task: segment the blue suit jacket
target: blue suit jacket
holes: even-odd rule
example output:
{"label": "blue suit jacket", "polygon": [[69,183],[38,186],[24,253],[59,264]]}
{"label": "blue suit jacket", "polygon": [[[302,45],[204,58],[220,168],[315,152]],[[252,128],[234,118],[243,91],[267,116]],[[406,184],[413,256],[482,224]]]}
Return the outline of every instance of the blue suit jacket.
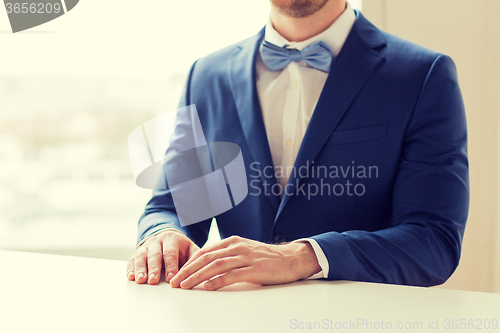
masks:
{"label": "blue suit jacket", "polygon": [[[448,57],[421,47],[379,30],[357,12],[357,19],[340,53],[334,61],[297,156],[295,167],[308,166],[338,168],[340,177],[302,177],[305,173],[292,175],[284,198],[268,193],[271,185],[276,184],[275,178],[265,176],[273,165],[256,89],[255,59],[265,32],[198,60],[191,69],[180,105],[196,105],[207,142],[233,142],[241,147],[251,193],[236,207],[216,217],[221,237],[236,235],[264,242],[289,241],[305,237],[315,239],[325,253],[329,263],[328,279],[336,279],[428,286],[443,283],[453,273],[459,262],[462,240],[468,213],[469,196],[466,123],[464,108],[453,61]],[[155,190],[139,223],[139,241],[161,226],[179,228],[201,247],[206,240],[211,220],[184,227],[179,225],[173,202],[168,190]],[[185,134],[187,124],[179,123],[171,150],[189,140]],[[326,195],[326,182],[332,187],[339,183],[344,186],[344,193],[340,196],[340,185],[335,188],[337,194]],[[315,190],[315,186],[325,189],[324,195],[306,196]],[[356,173],[341,174],[349,166],[355,166]],[[349,196],[346,185],[347,180],[352,184]],[[357,188],[358,195],[354,194],[354,184],[363,184]],[[359,167],[366,167],[365,178],[361,172]],[[373,166],[370,178],[367,169]]]}

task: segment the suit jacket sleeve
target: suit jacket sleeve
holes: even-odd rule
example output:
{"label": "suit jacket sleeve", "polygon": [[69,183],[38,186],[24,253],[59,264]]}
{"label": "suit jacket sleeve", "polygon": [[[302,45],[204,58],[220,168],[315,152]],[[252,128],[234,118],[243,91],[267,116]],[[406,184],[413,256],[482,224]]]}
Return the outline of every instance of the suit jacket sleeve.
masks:
{"label": "suit jacket sleeve", "polygon": [[456,68],[452,60],[446,56],[440,55],[435,58],[422,87],[421,92],[406,130],[398,170],[393,189],[393,202],[392,227],[374,232],[353,230],[341,233],[330,232],[310,237],[317,241],[328,258],[329,268],[328,280],[349,280],[427,286],[440,284],[447,280],[455,270],[459,262],[463,235],[468,213],[469,194],[466,123],[464,106],[457,80]]}
{"label": "suit jacket sleeve", "polygon": [[[138,238],[137,245],[146,238],[159,230],[167,228],[173,228],[181,231],[200,247],[206,242],[211,223],[211,219],[184,227],[180,225],[173,200],[169,188],[165,190],[154,189],[152,197],[146,206],[145,211],[139,220],[138,229]],[[186,147],[192,148],[194,139],[192,136],[193,130],[189,128],[192,124],[189,113],[178,113],[175,126],[174,134],[167,150],[167,154],[174,153],[177,151],[184,151]],[[190,82],[195,63],[190,70],[187,82],[180,101],[179,108],[190,105]]]}

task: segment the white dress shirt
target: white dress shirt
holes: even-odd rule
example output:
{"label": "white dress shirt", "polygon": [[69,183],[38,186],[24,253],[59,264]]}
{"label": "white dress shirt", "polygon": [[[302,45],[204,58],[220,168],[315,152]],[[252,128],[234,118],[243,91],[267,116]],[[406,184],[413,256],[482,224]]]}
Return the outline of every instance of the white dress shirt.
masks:
{"label": "white dress shirt", "polygon": [[[264,63],[259,52],[256,63],[257,90],[275,171],[276,179],[283,192],[288,182],[290,173],[292,169],[308,125],[326,80],[329,74],[308,66],[302,61],[298,62],[292,61],[287,67],[280,71],[270,72]],[[348,2],[346,8],[330,27],[321,33],[304,41],[298,42],[290,42],[283,37],[274,29],[270,19],[265,28],[265,40],[280,47],[302,50],[315,42],[322,41],[330,47],[335,57],[339,54],[350,32],[355,21],[355,13]],[[313,279],[327,277],[329,269],[327,258],[318,243],[312,239],[302,239],[296,241],[308,241],[314,250],[322,270],[309,278]]]}
{"label": "white dress shirt", "polygon": [[[256,64],[257,90],[276,174],[283,177],[277,177],[277,181],[284,190],[290,176],[286,172],[294,165],[302,140],[328,75],[329,74],[310,67],[303,62],[291,62],[287,67],[280,71],[270,72],[263,62],[259,51]],[[348,2],[346,8],[330,27],[321,33],[304,41],[298,42],[289,42],[274,29],[270,18],[265,28],[265,40],[278,46],[301,50],[318,41],[323,41],[330,47],[334,56],[338,55],[348,36],[355,21],[355,13]],[[301,242],[308,241],[312,246],[322,270],[308,279],[327,278],[329,269],[328,260],[318,243],[312,239],[300,239],[293,242]],[[166,228],[159,226],[153,233],[138,244],[139,248],[149,237],[173,228]]]}

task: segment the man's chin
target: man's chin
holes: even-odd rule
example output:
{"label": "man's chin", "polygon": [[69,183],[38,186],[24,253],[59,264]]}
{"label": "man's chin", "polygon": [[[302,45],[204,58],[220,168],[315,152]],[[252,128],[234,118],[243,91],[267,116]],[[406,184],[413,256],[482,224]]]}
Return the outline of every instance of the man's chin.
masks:
{"label": "man's chin", "polygon": [[271,4],[283,15],[290,17],[297,18],[304,18],[312,15],[321,9],[329,0],[271,0]]}
{"label": "man's chin", "polygon": [[290,17],[298,18],[302,18],[307,17],[312,15],[322,8],[329,0],[271,0],[271,4],[283,15]]}

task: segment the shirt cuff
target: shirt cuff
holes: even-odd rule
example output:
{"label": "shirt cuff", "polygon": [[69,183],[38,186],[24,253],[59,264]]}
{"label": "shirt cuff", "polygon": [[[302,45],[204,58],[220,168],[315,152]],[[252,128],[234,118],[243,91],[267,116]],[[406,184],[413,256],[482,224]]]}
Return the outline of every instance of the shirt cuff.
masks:
{"label": "shirt cuff", "polygon": [[138,248],[148,240],[149,238],[162,232],[169,231],[176,231],[180,233],[184,234],[183,232],[178,229],[172,227],[168,227],[160,226],[155,229],[146,237],[137,245],[137,249]]}
{"label": "shirt cuff", "polygon": [[306,279],[315,279],[326,278],[328,277],[329,269],[329,264],[326,256],[321,248],[318,243],[313,239],[309,239],[305,238],[303,239],[299,239],[292,242],[309,242],[312,247],[314,251],[320,267],[321,267],[321,271],[313,275]]}

